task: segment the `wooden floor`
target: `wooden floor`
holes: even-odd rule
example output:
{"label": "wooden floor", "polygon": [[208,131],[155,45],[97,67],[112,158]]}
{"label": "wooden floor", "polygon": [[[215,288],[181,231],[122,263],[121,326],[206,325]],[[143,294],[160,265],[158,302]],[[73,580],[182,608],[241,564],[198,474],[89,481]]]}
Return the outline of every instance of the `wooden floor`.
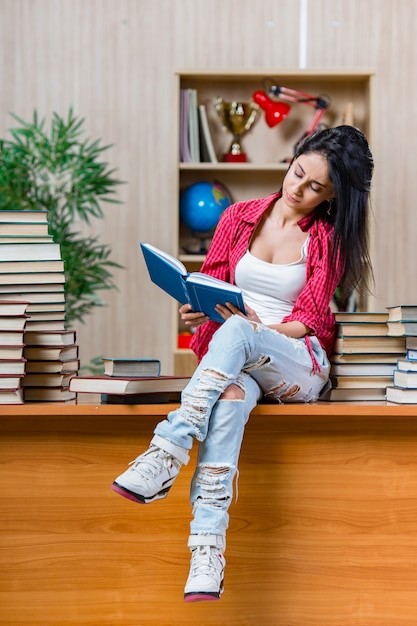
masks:
{"label": "wooden floor", "polygon": [[21,407],[3,407],[0,419],[0,622],[3,626],[417,626],[417,406],[320,404],[315,405],[261,406],[255,410],[248,425],[241,457],[238,501],[232,505],[228,538],[225,592],[220,602],[187,604],[183,602],[183,588],[188,572],[189,554],[186,546],[190,517],[188,491],[195,458],[182,471],[167,500],[142,507],[112,493],[110,483],[148,443],[154,424],[162,418],[166,407],[25,405]]}

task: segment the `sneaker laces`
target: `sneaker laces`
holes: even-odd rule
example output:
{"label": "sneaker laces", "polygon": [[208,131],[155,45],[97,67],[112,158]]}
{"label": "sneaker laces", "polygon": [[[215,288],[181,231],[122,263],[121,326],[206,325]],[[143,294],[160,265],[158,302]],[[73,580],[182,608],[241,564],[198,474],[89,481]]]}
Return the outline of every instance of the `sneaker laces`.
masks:
{"label": "sneaker laces", "polygon": [[217,575],[217,568],[219,563],[215,549],[208,545],[204,545],[202,546],[198,546],[192,550],[191,570],[190,575],[194,576],[204,575],[213,576],[213,566]]}
{"label": "sneaker laces", "polygon": [[174,465],[175,465],[175,458],[171,455],[158,447],[153,447],[137,458],[129,463],[133,472],[140,467],[141,476],[152,478],[160,474],[162,468],[168,469]]}

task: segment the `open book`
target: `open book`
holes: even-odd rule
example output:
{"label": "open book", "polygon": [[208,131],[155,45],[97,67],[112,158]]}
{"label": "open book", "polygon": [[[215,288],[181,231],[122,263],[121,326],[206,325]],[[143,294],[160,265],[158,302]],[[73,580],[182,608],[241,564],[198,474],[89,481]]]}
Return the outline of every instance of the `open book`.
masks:
{"label": "open book", "polygon": [[174,257],[150,244],[139,243],[141,247],[151,280],[161,288],[182,304],[190,303],[194,312],[204,312],[211,320],[222,323],[224,319],[214,310],[217,304],[225,305],[228,301],[245,313],[244,303],[241,290],[236,286],[203,273],[199,272],[188,273],[183,263]]}

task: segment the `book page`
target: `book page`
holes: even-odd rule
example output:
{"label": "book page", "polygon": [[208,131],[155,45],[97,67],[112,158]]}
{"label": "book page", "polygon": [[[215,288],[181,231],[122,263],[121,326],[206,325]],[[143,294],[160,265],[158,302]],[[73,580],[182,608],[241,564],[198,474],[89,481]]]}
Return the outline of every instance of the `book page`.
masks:
{"label": "book page", "polygon": [[225,282],[203,273],[195,272],[190,275],[186,282],[191,304],[194,311],[202,311],[214,321],[221,323],[225,320],[216,312],[215,308],[217,304],[221,304],[225,306],[228,301],[245,313],[244,303],[241,290],[235,285]]}
{"label": "book page", "polygon": [[151,244],[140,244],[142,248],[146,248],[151,251],[156,255],[161,257],[168,263],[180,271],[183,276],[186,276],[188,273],[187,269],[181,261],[173,256],[156,247]]}
{"label": "book page", "polygon": [[188,277],[188,282],[192,282],[198,284],[204,284],[223,289],[235,293],[241,293],[241,289],[235,285],[219,279],[207,274],[200,272],[192,272]]}

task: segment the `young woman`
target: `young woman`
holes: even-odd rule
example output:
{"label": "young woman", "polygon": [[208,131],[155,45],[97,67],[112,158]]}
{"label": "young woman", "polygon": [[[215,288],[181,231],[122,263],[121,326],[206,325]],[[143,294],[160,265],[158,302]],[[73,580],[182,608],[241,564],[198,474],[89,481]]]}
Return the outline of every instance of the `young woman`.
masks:
{"label": "young woman", "polygon": [[199,365],[183,393],[180,407],[157,425],[149,449],[137,458],[112,484],[114,491],[135,502],[148,503],[166,497],[182,465],[187,463],[194,438],[199,442],[198,460],[191,486],[193,516],[188,544],[191,550],[191,565],[184,595],[186,601],[217,600],[223,591],[225,537],[229,519],[228,513],[245,425],[253,408],[261,398],[280,403],[316,401],[328,383],[330,366],[328,358],[333,347],[335,322],[329,305],[337,287],[346,295],[354,288],[367,288],[371,273],[368,245],[369,194],[373,169],[372,156],[365,136],[353,126],[341,126],[316,133],[300,145],[284,179],[281,192],[266,198],[236,203],[223,213],[201,271],[238,285],[243,290],[246,314],[231,305],[216,307],[225,321],[221,325],[211,322],[203,313],[190,311],[189,305],[181,306],[180,313],[185,324],[196,329],[192,345],[199,359]]}

